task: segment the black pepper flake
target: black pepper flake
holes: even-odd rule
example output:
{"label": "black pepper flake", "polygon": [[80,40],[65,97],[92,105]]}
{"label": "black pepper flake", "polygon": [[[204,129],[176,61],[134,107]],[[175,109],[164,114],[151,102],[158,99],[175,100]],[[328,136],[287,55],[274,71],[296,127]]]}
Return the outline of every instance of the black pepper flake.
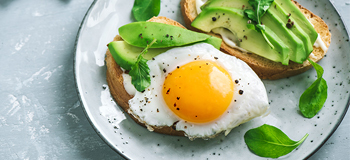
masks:
{"label": "black pepper flake", "polygon": [[239,39],[240,42],[242,42],[242,39]]}
{"label": "black pepper flake", "polygon": [[194,58],[194,60],[197,60],[197,58]]}
{"label": "black pepper flake", "polygon": [[181,67],[177,66],[178,69]]}
{"label": "black pepper flake", "polygon": [[105,91],[106,87],[106,86],[102,86],[102,87]]}
{"label": "black pepper flake", "polygon": [[159,112],[159,109],[157,107],[157,112]]}
{"label": "black pepper flake", "polygon": [[289,18],[287,25],[286,23],[286,27],[290,29],[294,26],[294,22],[292,20],[291,22]]}
{"label": "black pepper flake", "polygon": [[222,14],[225,15],[225,13]]}
{"label": "black pepper flake", "polygon": [[237,102],[237,100],[234,100],[234,102]]}
{"label": "black pepper flake", "polygon": [[140,93],[144,93],[146,91],[144,90]]}
{"label": "black pepper flake", "polygon": [[213,58],[217,60],[218,58],[219,57],[215,57]]}
{"label": "black pepper flake", "polygon": [[173,40],[173,36],[170,36],[170,39]]}
{"label": "black pepper flake", "polygon": [[140,33],[139,36],[140,38],[142,35],[142,33]]}
{"label": "black pepper flake", "polygon": [[176,103],[174,103],[174,107],[176,107]]}
{"label": "black pepper flake", "polygon": [[175,109],[179,110],[181,109],[177,108]]}
{"label": "black pepper flake", "polygon": [[243,94],[243,90],[239,90],[239,94],[242,95]]}
{"label": "black pepper flake", "polygon": [[166,93],[167,94],[169,94],[170,90],[170,88],[169,88]]}
{"label": "black pepper flake", "polygon": [[238,84],[239,82],[239,80],[235,80],[235,83]]}
{"label": "black pepper flake", "polygon": [[288,16],[289,18],[291,15],[291,13],[289,13]]}
{"label": "black pepper flake", "polygon": [[140,111],[143,111],[141,108]]}
{"label": "black pepper flake", "polygon": [[187,129],[187,126],[184,126],[184,129]]}
{"label": "black pepper flake", "polygon": [[217,20],[216,17],[212,17],[212,21],[216,21]]}
{"label": "black pepper flake", "polygon": [[155,60],[155,58],[152,58],[152,60]]}
{"label": "black pepper flake", "polygon": [[244,37],[247,41],[247,36],[245,35],[244,36]]}
{"label": "black pepper flake", "polygon": [[163,72],[166,73],[166,69],[164,67]]}
{"label": "black pepper flake", "polygon": [[198,115],[194,116],[197,117],[197,116]]}
{"label": "black pepper flake", "polygon": [[166,34],[166,38],[170,37],[169,36],[169,34]]}
{"label": "black pepper flake", "polygon": [[208,65],[208,63],[205,64]]}
{"label": "black pepper flake", "polygon": [[177,97],[177,100],[181,99],[179,98],[181,97]]}

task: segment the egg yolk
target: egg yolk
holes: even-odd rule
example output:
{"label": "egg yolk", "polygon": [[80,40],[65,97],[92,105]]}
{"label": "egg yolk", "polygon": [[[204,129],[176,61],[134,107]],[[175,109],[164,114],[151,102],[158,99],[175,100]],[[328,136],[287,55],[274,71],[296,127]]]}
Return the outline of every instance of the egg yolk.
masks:
{"label": "egg yolk", "polygon": [[164,99],[167,105],[177,116],[186,121],[197,123],[205,123],[214,120],[222,115],[226,111],[232,100],[233,96],[233,91],[234,85],[231,77],[226,70],[213,61],[200,60],[191,62],[179,67],[169,74],[165,79],[162,92]]}

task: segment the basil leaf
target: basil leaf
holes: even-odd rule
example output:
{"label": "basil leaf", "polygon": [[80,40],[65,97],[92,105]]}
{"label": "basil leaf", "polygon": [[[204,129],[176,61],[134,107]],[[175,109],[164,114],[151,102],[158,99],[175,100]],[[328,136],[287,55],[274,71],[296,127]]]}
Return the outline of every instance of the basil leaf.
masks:
{"label": "basil leaf", "polygon": [[307,88],[301,96],[299,102],[299,108],[302,114],[307,118],[311,118],[313,117],[320,111],[324,104],[327,98],[327,93],[328,87],[326,81],[322,78],[324,71],[322,67],[308,58],[308,61],[312,64],[315,69],[317,73],[317,80],[308,88]]}
{"label": "basil leaf", "polygon": [[148,52],[149,47],[155,43],[156,41],[156,39],[154,39],[140,54],[138,57],[136,62],[132,66],[130,71],[129,72],[130,77],[131,75],[132,80],[131,82],[134,86],[136,90],[140,92],[144,91],[147,87],[149,87],[151,83],[150,74],[149,75],[150,70],[147,64],[147,62],[148,60],[144,58],[143,57],[142,55]]}
{"label": "basil leaf", "polygon": [[257,155],[263,157],[277,158],[281,156],[285,155],[291,152],[292,151],[304,141],[308,136],[308,134],[305,135],[302,139],[298,141],[294,141],[292,140],[284,133],[279,129],[275,127],[270,125],[265,124],[261,126],[250,130],[245,133],[244,138],[245,142],[250,150]]}
{"label": "basil leaf", "polygon": [[135,0],[132,10],[134,17],[137,21],[145,21],[153,17],[158,15],[160,11],[160,0]]}
{"label": "basil leaf", "polygon": [[[266,36],[265,33],[265,25],[262,24],[260,20],[260,18],[264,15],[271,5],[274,0],[249,0],[248,3],[252,6],[254,10],[250,9],[248,9],[244,10],[245,15],[251,20],[256,23],[256,27],[257,28],[253,29],[261,33],[262,33],[263,36],[265,40],[270,46],[273,50],[274,46],[273,45]],[[246,26],[251,29],[252,27],[248,25],[252,25],[250,24],[249,24]]]}

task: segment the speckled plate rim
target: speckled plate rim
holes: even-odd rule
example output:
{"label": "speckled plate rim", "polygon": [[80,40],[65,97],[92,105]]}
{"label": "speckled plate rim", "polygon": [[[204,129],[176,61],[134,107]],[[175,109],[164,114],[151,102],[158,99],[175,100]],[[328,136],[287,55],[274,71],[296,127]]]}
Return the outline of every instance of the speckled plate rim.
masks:
{"label": "speckled plate rim", "polygon": [[[318,151],[328,140],[334,133],[337,129],[341,123],[344,118],[346,114],[349,109],[350,103],[350,97],[349,95],[347,102],[345,109],[345,110],[342,114],[340,119],[338,121],[336,125],[335,124],[330,134],[328,135],[327,136],[319,146],[312,152],[306,157],[304,158],[307,159],[309,158]],[[348,37],[350,38],[349,35],[349,31],[348,26],[345,25],[347,24],[345,24],[343,19],[338,10],[335,6],[335,5],[332,0],[331,2],[330,0],[328,1],[332,4],[332,8],[333,7],[340,18],[341,19],[341,23],[344,25],[347,36]]]}
{"label": "speckled plate rim", "polygon": [[[90,6],[85,14],[83,19],[79,27],[75,42],[74,54],[73,65],[74,79],[78,97],[85,115],[90,123],[94,130],[98,135],[111,149],[115,151],[124,158],[126,159],[130,159],[117,148],[100,132],[99,127],[95,125],[94,121],[88,112],[86,107],[85,101],[83,101],[82,97],[82,93],[78,87],[80,82],[78,81],[77,76],[76,57],[77,59],[77,45],[79,42],[79,36],[81,35],[81,31],[83,27],[85,24],[87,16],[88,16],[98,0],[94,0]],[[349,108],[350,104],[350,97],[348,97],[347,103],[344,111],[337,122],[332,129],[329,135],[327,135],[319,146],[308,155],[303,159],[308,159],[320,149],[334,133],[337,129],[341,123],[345,116]],[[339,13],[338,9],[335,6],[333,1],[328,1],[331,3],[337,14],[340,18],[341,19],[341,23],[344,25],[345,29],[347,35],[346,36],[350,38],[349,35],[349,31],[348,26],[344,23],[343,18]]]}
{"label": "speckled plate rim", "polygon": [[81,107],[88,120],[88,121],[94,130],[101,139],[113,150],[126,159],[131,159],[124,154],[122,152],[111,143],[113,142],[108,141],[108,139],[100,132],[98,128],[95,124],[93,119],[92,119],[85,106],[87,106],[86,105],[82,98],[82,92],[80,92],[79,87],[78,88],[79,84],[77,77],[78,76],[77,73],[76,60],[77,56],[77,46],[79,41],[79,37],[81,33],[81,31],[86,21],[87,16],[89,15],[92,9],[95,5],[98,0],[94,0],[90,6],[85,14],[83,19],[79,27],[75,42],[74,53],[73,68],[75,85],[78,97],[82,107]]}

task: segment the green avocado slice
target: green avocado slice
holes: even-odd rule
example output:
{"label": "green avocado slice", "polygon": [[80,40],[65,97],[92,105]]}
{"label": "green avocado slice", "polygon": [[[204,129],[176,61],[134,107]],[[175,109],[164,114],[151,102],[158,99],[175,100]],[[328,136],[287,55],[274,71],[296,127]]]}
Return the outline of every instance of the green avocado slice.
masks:
{"label": "green avocado slice", "polygon": [[291,18],[295,19],[294,20],[294,22],[298,23],[298,25],[302,27],[302,28],[308,36],[309,34],[310,39],[312,44],[314,44],[318,36],[318,34],[314,28],[308,20],[299,9],[292,1],[288,0],[275,0],[274,2],[280,5],[281,9],[282,7],[286,13],[291,14]]}
{"label": "green avocado slice", "polygon": [[[124,41],[113,41],[108,44],[108,48],[114,59],[119,66],[126,70],[131,70],[131,66],[135,64],[137,58],[144,48],[132,46]],[[153,48],[148,50],[148,52],[142,56],[146,59],[149,60],[158,55],[170,49],[171,48]]]}
{"label": "green avocado slice", "polygon": [[[291,2],[288,2],[276,0],[272,3],[273,8],[272,6],[268,11],[279,16],[284,23],[285,26],[290,20],[289,24],[290,23],[294,22],[294,25],[290,28],[288,29],[290,30],[303,41],[305,49],[305,53],[297,55],[301,61],[305,61],[310,54],[313,50],[313,45],[315,42],[318,36],[318,34],[310,23],[297,7]],[[290,15],[288,14],[291,13]]]}
{"label": "green avocado slice", "polygon": [[238,46],[249,51],[266,58],[276,62],[280,62],[285,65],[288,65],[289,61],[289,56],[288,51],[289,49],[279,37],[270,28],[266,27],[266,35],[271,42],[276,48],[272,50],[263,37],[259,32],[247,28],[247,23],[249,19],[244,16],[243,10],[239,9],[222,7],[206,7],[196,18],[192,23],[192,26],[205,32],[209,32],[215,28],[221,27],[225,28],[229,30],[239,39]]}
{"label": "green avocado slice", "polygon": [[305,57],[301,57],[297,55],[305,55],[305,50],[303,42],[289,29],[284,24],[282,20],[274,14],[268,11],[265,14],[261,19],[261,21],[264,25],[272,30],[277,35],[278,35],[281,40],[288,46],[289,50],[288,52],[290,60],[299,63],[303,63],[304,60],[305,62]]}

